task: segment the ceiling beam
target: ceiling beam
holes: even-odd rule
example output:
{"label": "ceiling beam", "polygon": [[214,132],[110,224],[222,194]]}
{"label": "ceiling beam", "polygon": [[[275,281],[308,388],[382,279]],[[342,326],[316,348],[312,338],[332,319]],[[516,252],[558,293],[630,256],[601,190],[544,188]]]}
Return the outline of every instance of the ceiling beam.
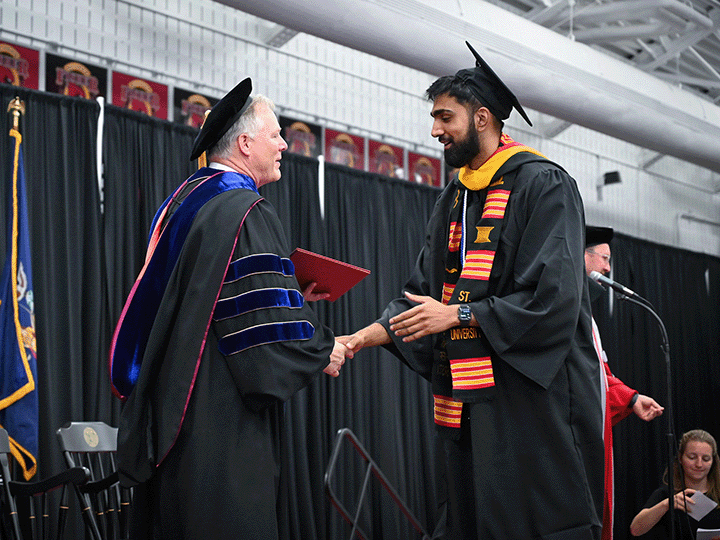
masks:
{"label": "ceiling beam", "polygon": [[577,10],[575,14],[575,22],[580,23],[588,22],[592,23],[625,20],[641,20],[650,18],[654,15],[658,16],[660,10],[663,9],[681,18],[698,26],[712,29],[714,25],[712,19],[678,0],[617,0],[600,4],[592,4]]}
{"label": "ceiling beam", "polygon": [[716,70],[713,67],[710,63],[706,61],[704,57],[698,53],[694,47],[689,47],[688,50],[698,61],[707,71],[709,73],[716,79],[720,80],[720,73]]}
{"label": "ceiling beam", "polygon": [[674,59],[688,48],[698,43],[712,33],[712,31],[704,30],[689,32],[670,42],[666,47],[666,51],[647,64],[639,64],[638,68],[644,71],[652,71]]}
{"label": "ceiling beam", "polygon": [[659,153],[655,152],[645,149],[641,151],[639,162],[639,167],[644,170],[646,170],[653,165],[662,158],[664,157],[664,154]]}
{"label": "ceiling beam", "polygon": [[595,28],[575,29],[574,33],[576,40],[585,43],[611,43],[619,41],[635,39],[645,39],[654,38],[661,34],[666,33],[669,29],[667,24],[657,23],[638,24],[623,26],[604,26]]}
{"label": "ceiling beam", "polygon": [[[471,64],[471,57],[464,42],[469,40],[516,94],[523,105],[540,112],[715,171],[720,172],[720,107],[690,92],[579,42],[574,41],[489,3],[475,0],[463,0],[462,7],[448,3],[439,8],[436,0],[318,0],[300,3],[294,0],[217,0],[254,15],[435,76],[446,75]],[[676,0],[651,0],[662,5],[678,5]],[[438,46],[438,36],[442,36],[442,46]]]}
{"label": "ceiling beam", "polygon": [[683,84],[691,86],[720,89],[720,81],[710,79],[691,77],[687,75],[679,73],[667,73],[660,71],[655,71],[654,75],[663,80],[670,82]]}
{"label": "ceiling beam", "polygon": [[526,14],[525,18],[546,27],[556,24],[558,20],[566,20],[569,18],[566,14],[568,7],[566,0],[559,0],[552,5],[552,6],[544,8],[540,6]]}

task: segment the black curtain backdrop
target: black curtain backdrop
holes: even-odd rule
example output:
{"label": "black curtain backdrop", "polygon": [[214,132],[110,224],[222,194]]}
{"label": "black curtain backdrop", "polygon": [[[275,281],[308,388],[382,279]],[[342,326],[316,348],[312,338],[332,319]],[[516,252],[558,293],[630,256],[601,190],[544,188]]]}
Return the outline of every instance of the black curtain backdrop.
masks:
{"label": "black curtain backdrop", "polygon": [[136,112],[108,105],[105,109],[103,146],[104,164],[104,223],[102,245],[106,274],[104,286],[107,292],[109,329],[110,337],[124,305],[125,300],[143,264],[151,223],[157,209],[179,184],[191,174],[195,166],[188,158],[197,131],[189,127],[160,120]]}
{"label": "black curtain backdrop", "polygon": [[[439,193],[437,189],[395,180],[334,165],[327,165],[325,183],[326,205],[327,255],[370,269],[371,274],[329,308],[328,324],[338,333],[351,332],[376,320],[388,302],[399,295],[425,239],[425,225]],[[435,522],[434,466],[432,400],[429,384],[411,371],[383,349],[363,350],[345,367],[339,380],[332,381],[329,405],[334,414],[330,419],[334,427],[347,427],[352,430],[424,527],[431,532]],[[417,538],[386,493],[376,483],[372,485],[370,511],[363,522],[363,528],[375,538]],[[348,473],[335,487],[338,495],[348,508],[356,506],[363,473],[355,454],[347,452],[337,468]],[[328,538],[342,538],[338,532]]]}
{"label": "black curtain backdrop", "polygon": [[[0,85],[3,107],[18,94],[28,109],[21,125],[29,197],[37,337],[40,410],[40,477],[52,474],[64,467],[55,436],[56,429],[69,420],[100,420],[116,426],[121,404],[110,393],[107,372],[107,351],[117,317],[143,260],[150,222],[157,207],[195,167],[187,159],[196,131],[108,105],[104,115],[104,200],[100,200],[96,169],[97,103]],[[434,529],[436,510],[432,400],[429,385],[383,349],[362,351],[346,365],[338,379],[322,376],[286,403],[282,526],[288,537],[331,540],[347,537],[349,530],[325,496],[322,482],[338,429],[348,426],[356,435],[426,529]],[[389,300],[399,295],[423,242],[425,225],[439,193],[437,189],[326,164],[321,217],[317,161],[286,153],[280,182],[263,187],[260,192],[277,207],[291,246],[303,247],[370,269],[372,274],[334,303],[320,302],[314,305],[323,320],[340,335],[375,321]],[[720,397],[720,259],[618,235],[613,243],[614,278],[651,301],[668,329],[673,377],[675,440],[685,431],[700,426],[720,438],[720,420],[715,405]],[[656,322],[641,308],[606,296],[593,306],[613,372],[625,382],[666,406],[665,365]],[[646,424],[633,416],[615,427],[616,538],[629,538],[628,524],[660,481],[667,457],[667,416]],[[375,538],[416,538],[391,500],[371,480],[363,528]],[[365,465],[344,445],[333,488],[347,507],[355,505]],[[8,161],[9,140],[0,136],[0,155]],[[5,208],[2,204],[0,241],[4,249]],[[0,119],[3,134],[9,132],[9,114]]]}

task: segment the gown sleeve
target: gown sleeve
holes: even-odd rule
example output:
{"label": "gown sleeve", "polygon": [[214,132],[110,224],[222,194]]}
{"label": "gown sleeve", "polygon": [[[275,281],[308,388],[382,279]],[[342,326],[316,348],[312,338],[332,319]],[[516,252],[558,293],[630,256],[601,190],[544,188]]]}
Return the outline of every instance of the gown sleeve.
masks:
{"label": "gown sleeve", "polygon": [[[438,199],[427,225],[425,242],[419,254],[414,269],[402,290],[416,295],[429,296],[439,300],[442,292],[442,284],[432,277],[441,275],[444,267],[444,253],[440,253],[440,245],[436,240],[437,230],[445,238],[448,201],[454,193],[453,185],[448,185]],[[427,380],[431,380],[434,357],[433,353],[436,336],[429,335],[408,343],[404,342],[389,329],[389,320],[396,315],[417,305],[402,296],[390,302],[377,322],[383,326],[391,339],[391,343],[385,347],[405,364]]]}
{"label": "gown sleeve", "polygon": [[216,334],[220,351],[228,365],[234,381],[246,404],[255,408],[277,401],[283,401],[311,382],[318,373],[328,365],[334,342],[333,333],[320,323],[313,309],[304,300],[288,257],[289,251],[282,227],[274,208],[265,201],[260,201],[249,213],[241,230],[213,317],[213,330]]}
{"label": "gown sleeve", "polygon": [[560,168],[548,167],[538,170],[530,169],[531,176],[513,190],[508,207],[507,223],[502,234],[493,269],[498,268],[499,275],[491,275],[491,279],[498,279],[497,294],[473,303],[471,307],[482,331],[498,357],[546,389],[574,346],[585,285],[583,250],[584,211],[581,198],[574,180]]}
{"label": "gown sleeve", "polygon": [[618,378],[614,376],[606,362],[602,362],[606,373],[608,383],[607,402],[612,425],[615,425],[628,416],[633,411],[629,404],[637,391],[627,386]]}

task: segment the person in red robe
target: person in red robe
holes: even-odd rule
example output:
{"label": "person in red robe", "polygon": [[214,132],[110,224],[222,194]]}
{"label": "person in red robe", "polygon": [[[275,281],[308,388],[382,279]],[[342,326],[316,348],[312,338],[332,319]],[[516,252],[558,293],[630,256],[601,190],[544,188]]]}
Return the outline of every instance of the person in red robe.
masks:
{"label": "person in red robe", "polygon": [[[613,505],[614,481],[612,427],[634,412],[641,419],[649,421],[662,414],[664,409],[651,397],[640,394],[612,374],[600,338],[597,326],[593,317],[593,341],[603,368],[605,393],[604,408],[605,417],[604,432],[605,454],[605,495],[602,536],[602,540],[613,540]],[[586,272],[589,276],[591,272],[596,271],[604,275],[609,274],[611,257],[610,242],[613,236],[613,228],[586,226],[586,238],[585,261]],[[602,292],[601,286],[591,280],[591,290],[597,286],[597,292]]]}

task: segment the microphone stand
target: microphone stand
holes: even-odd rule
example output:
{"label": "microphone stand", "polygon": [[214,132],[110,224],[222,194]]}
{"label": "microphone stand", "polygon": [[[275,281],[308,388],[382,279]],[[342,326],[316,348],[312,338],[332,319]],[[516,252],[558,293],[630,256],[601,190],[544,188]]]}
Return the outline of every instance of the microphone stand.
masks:
{"label": "microphone stand", "polygon": [[635,298],[623,294],[616,291],[615,294],[619,299],[631,302],[644,308],[655,318],[659,325],[661,331],[662,343],[661,348],[665,356],[667,391],[667,398],[668,431],[667,435],[668,449],[667,468],[668,466],[668,508],[670,524],[670,540],[674,540],[675,534],[675,518],[676,520],[674,505],[674,451],[675,445],[673,413],[672,403],[671,364],[669,350],[669,342],[666,329],[661,319],[655,311],[651,303],[635,293]]}

